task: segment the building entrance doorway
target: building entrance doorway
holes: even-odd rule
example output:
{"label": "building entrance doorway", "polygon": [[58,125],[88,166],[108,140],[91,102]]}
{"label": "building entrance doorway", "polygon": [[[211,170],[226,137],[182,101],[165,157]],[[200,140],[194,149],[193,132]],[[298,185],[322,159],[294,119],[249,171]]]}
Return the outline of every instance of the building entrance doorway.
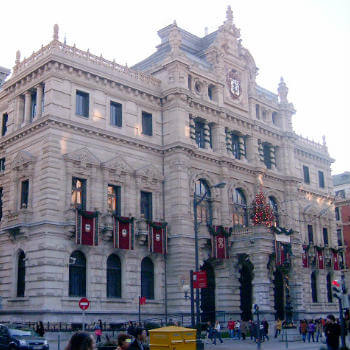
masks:
{"label": "building entrance doorway", "polygon": [[283,273],[278,268],[274,274],[274,298],[275,318],[277,319],[284,320],[285,316],[285,309],[284,307],[285,303],[284,286],[284,282]]}
{"label": "building entrance doorway", "polygon": [[215,297],[215,287],[216,289],[215,280],[215,273],[213,268],[211,264],[207,262],[205,262],[201,269],[202,271],[206,271],[207,274],[208,288],[201,288],[201,312],[202,310],[201,318],[201,322],[209,322],[214,323],[216,318]]}
{"label": "building entrance doorway", "polygon": [[241,265],[239,282],[240,280],[240,297],[241,321],[247,321],[252,320],[252,291],[253,269],[253,265],[249,260],[245,260]]}

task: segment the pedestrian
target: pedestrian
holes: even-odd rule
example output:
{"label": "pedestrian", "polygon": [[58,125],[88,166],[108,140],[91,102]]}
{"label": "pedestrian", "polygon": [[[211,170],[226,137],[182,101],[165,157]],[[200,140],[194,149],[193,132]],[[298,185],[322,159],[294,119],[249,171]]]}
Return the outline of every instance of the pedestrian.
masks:
{"label": "pedestrian", "polygon": [[216,345],[216,338],[218,338],[222,344],[223,342],[223,341],[221,337],[221,327],[219,321],[217,320],[214,327],[213,337],[214,339],[213,344]]}
{"label": "pedestrian", "polygon": [[259,333],[260,339],[260,340],[262,343],[265,339],[264,334],[264,326],[262,322],[261,322],[259,326],[259,330],[260,334]]}
{"label": "pedestrian", "polygon": [[78,332],[74,334],[73,334],[68,343],[65,349],[66,350],[94,350],[95,346],[94,338],[89,334],[84,332]]}
{"label": "pedestrian", "polygon": [[232,319],[231,317],[230,320],[229,319],[227,327],[229,331],[229,336],[232,340],[233,339],[235,335],[235,330],[234,332],[235,327],[235,323]]}
{"label": "pedestrian", "polygon": [[127,334],[133,337],[135,337],[135,333],[136,329],[132,321],[129,321],[128,323]]}
{"label": "pedestrian", "polygon": [[299,330],[302,336],[303,343],[304,342],[306,341],[307,329],[307,324],[306,320],[302,320],[301,319],[300,324]]}
{"label": "pedestrian", "polygon": [[263,328],[263,339],[264,341],[266,337],[268,341],[269,340],[268,331],[269,329],[269,325],[266,319],[265,318],[262,322]]}
{"label": "pedestrian", "polygon": [[100,326],[100,323],[99,322],[95,324],[94,328],[94,332],[96,336],[96,342],[97,344],[101,342],[102,330]]}
{"label": "pedestrian", "polygon": [[281,332],[282,326],[282,321],[278,318],[276,322],[275,329],[275,334],[274,338],[277,338],[279,334],[280,336]]}
{"label": "pedestrian", "polygon": [[340,325],[336,323],[334,315],[331,314],[327,316],[326,326],[325,324],[324,330],[326,338],[326,342],[328,347],[328,350],[338,350],[339,348],[339,337],[341,333]]}
{"label": "pedestrian", "polygon": [[316,320],[316,342],[319,342],[319,339],[320,337],[322,342],[322,338],[323,328],[322,319],[320,318],[321,319]]}
{"label": "pedestrian", "polygon": [[310,320],[308,324],[308,330],[307,328],[308,334],[308,343],[309,341],[309,344],[312,337],[312,341],[315,342],[314,335],[316,329],[315,322],[314,324],[313,320]]}
{"label": "pedestrian", "polygon": [[256,339],[255,338],[255,326],[253,321],[251,320],[249,320],[249,324],[250,340]]}
{"label": "pedestrian", "polygon": [[43,323],[44,322],[40,321],[36,323],[36,326],[35,331],[40,337],[44,337],[45,332],[44,328]]}
{"label": "pedestrian", "polygon": [[213,344],[213,328],[210,321],[208,321],[207,323],[206,330],[207,343],[206,341],[207,345],[208,344],[210,340]]}
{"label": "pedestrian", "polygon": [[116,350],[126,350],[130,347],[131,343],[131,341],[130,336],[124,333],[118,335],[118,345]]}
{"label": "pedestrian", "polygon": [[242,321],[241,324],[241,332],[242,340],[245,340],[246,339],[246,335],[248,330],[248,326],[247,321]]}
{"label": "pedestrian", "polygon": [[147,338],[147,334],[145,329],[141,327],[137,327],[135,331],[135,339],[131,344],[129,348],[129,350],[147,350],[148,348],[148,347],[145,343]]}
{"label": "pedestrian", "polygon": [[239,320],[238,319],[235,323],[235,335],[237,339],[240,339],[241,335],[241,325]]}

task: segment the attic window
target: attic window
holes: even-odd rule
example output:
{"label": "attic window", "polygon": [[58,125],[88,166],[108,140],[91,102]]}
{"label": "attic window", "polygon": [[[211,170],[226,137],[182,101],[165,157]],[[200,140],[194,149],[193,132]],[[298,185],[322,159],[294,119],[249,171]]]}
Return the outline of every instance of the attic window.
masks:
{"label": "attic window", "polygon": [[213,85],[209,85],[208,88],[208,94],[209,100],[215,100],[215,95],[214,97],[215,91],[215,86]]}

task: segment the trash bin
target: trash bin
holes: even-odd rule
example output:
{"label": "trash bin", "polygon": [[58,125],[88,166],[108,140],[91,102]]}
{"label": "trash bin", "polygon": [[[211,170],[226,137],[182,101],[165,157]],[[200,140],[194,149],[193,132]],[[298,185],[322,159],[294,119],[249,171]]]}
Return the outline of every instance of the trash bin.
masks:
{"label": "trash bin", "polygon": [[150,350],[196,350],[196,330],[188,328],[172,326],[168,326],[170,327],[165,327],[151,330],[149,331],[150,335]]}

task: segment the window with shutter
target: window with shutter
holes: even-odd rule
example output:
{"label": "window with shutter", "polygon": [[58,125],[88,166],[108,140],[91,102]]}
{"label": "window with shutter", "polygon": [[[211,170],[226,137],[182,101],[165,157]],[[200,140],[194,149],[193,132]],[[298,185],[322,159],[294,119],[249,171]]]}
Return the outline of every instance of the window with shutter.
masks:
{"label": "window with shutter", "polygon": [[142,112],[142,134],[146,135],[151,136],[153,135],[152,118],[152,114],[146,112]]}

